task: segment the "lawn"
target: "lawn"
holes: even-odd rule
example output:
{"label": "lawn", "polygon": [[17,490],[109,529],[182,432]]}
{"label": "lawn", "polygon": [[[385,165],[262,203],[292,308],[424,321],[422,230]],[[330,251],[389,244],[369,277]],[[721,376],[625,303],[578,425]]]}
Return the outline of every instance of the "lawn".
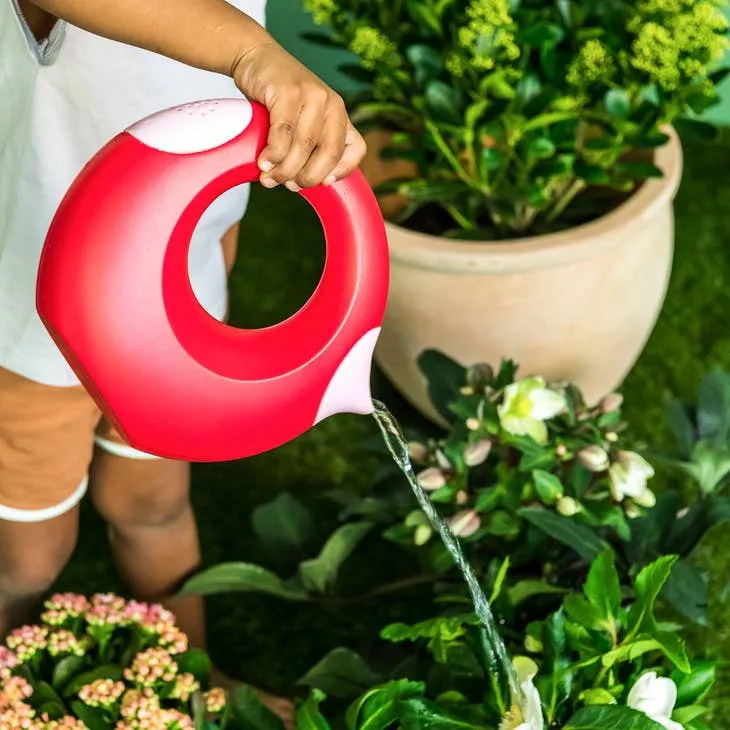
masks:
{"label": "lawn", "polygon": [[[722,211],[730,202],[730,139],[717,144],[686,142],[686,171],[677,202],[677,252],[669,295],[657,327],[645,352],[625,384],[626,414],[637,437],[656,443],[669,440],[663,408],[669,392],[693,399],[701,377],[712,364],[730,368],[730,252],[729,215]],[[279,450],[243,461],[194,467],[194,498],[199,516],[206,564],[232,560],[266,561],[252,538],[249,518],[252,508],[283,490],[291,491],[314,509],[328,535],[336,516],[321,494],[336,486],[346,484],[365,490],[376,467],[361,444],[376,433],[374,423],[368,417],[336,416]],[[365,651],[377,640],[378,630],[390,620],[414,620],[427,614],[429,591],[410,590],[371,600],[310,605],[292,604],[253,595],[221,596],[210,601],[211,649],[215,659],[225,670],[279,692],[291,692],[297,678],[330,649],[341,644]],[[282,319],[304,302],[315,285],[322,267],[323,243],[315,215],[299,197],[284,190],[266,191],[256,188],[243,226],[239,259],[232,278],[232,322],[240,326],[262,326]],[[83,511],[82,535],[77,552],[58,584],[61,588],[78,591],[123,590],[115,578],[101,522],[88,504]],[[710,629],[692,637],[698,647],[706,643],[730,659],[730,606],[721,606],[719,597],[728,581],[730,528],[718,528],[705,542],[696,559],[709,569],[717,598]],[[407,559],[374,537],[348,563],[337,593],[357,597],[380,581],[408,577],[410,566]],[[375,392],[406,422],[416,422],[417,417],[376,373]],[[730,701],[719,701],[716,727],[730,727]]]}

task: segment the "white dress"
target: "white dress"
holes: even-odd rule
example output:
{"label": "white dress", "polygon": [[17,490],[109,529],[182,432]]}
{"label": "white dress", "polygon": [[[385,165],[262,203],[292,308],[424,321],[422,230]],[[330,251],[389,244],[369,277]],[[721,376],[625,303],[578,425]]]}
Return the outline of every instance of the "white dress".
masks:
{"label": "white dress", "polygon": [[[136,121],[156,111],[193,100],[241,96],[231,80],[221,75],[198,70],[153,53],[104,39],[64,23],[57,23],[47,42],[37,45],[20,15],[15,0],[0,0],[0,366],[43,384],[71,387],[79,382],[46,331],[35,310],[35,285],[39,260],[46,232],[63,195],[86,162],[111,138]],[[226,274],[220,240],[225,231],[243,216],[248,200],[249,186],[239,186],[220,197],[205,213],[191,241],[189,265],[192,286],[204,309],[221,320],[226,310]],[[264,25],[265,0],[237,0],[232,3]]]}

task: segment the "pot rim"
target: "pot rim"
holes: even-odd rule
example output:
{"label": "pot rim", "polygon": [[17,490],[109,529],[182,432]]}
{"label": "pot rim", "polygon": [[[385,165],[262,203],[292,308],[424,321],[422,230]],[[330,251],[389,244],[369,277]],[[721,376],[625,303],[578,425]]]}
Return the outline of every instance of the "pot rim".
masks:
{"label": "pot rim", "polygon": [[660,207],[672,203],[680,184],[683,167],[682,147],[678,134],[671,126],[664,129],[670,140],[656,151],[655,163],[664,173],[664,177],[647,180],[637,192],[614,210],[596,220],[559,233],[528,237],[509,242],[457,241],[411,230],[386,220],[391,262],[425,270],[466,274],[519,272],[553,267],[595,255],[607,247],[623,242],[631,235],[630,228],[641,225],[650,220]]}

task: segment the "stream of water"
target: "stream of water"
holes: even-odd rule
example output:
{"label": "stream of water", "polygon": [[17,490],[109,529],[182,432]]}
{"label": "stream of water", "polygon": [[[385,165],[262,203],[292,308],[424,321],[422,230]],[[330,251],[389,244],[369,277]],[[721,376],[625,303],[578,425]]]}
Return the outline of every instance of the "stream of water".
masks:
{"label": "stream of water", "polygon": [[440,517],[429,497],[419,484],[409,457],[407,441],[397,421],[384,404],[374,399],[375,410],[373,415],[381,431],[388,449],[394,460],[405,476],[421,508],[442,540],[455,563],[462,574],[472,599],[475,613],[480,621],[484,644],[489,656],[491,671],[498,671],[498,677],[507,681],[512,702],[522,709],[524,705],[523,694],[509,655],[502,639],[488,600],[473,569],[466,558],[457,539],[448,526]]}

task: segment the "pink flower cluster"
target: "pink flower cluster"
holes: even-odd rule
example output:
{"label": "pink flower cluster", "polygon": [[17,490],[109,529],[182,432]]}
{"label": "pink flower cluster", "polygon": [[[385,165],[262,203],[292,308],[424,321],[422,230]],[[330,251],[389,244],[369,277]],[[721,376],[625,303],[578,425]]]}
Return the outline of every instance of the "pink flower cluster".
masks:
{"label": "pink flower cluster", "polygon": [[[139,652],[124,671],[122,681],[102,678],[83,686],[78,693],[78,699],[90,708],[103,708],[117,722],[113,730],[193,730],[194,723],[188,711],[188,703],[200,687],[193,674],[180,672],[174,657],[188,650],[188,637],[177,627],[174,614],[159,605],[128,601],[112,594],[97,594],[90,598],[67,593],[53,595],[46,603],[41,625],[20,627],[9,635],[4,646],[0,645],[0,730],[88,730],[82,721],[71,716],[53,720],[46,715],[38,715],[28,702],[34,689],[16,670],[25,663],[34,661],[40,653],[56,662],[67,656],[86,657],[91,667],[102,660],[95,653],[115,630],[130,626],[148,647]],[[215,687],[203,695],[206,711],[213,717],[220,715],[227,704],[224,690]]]}

